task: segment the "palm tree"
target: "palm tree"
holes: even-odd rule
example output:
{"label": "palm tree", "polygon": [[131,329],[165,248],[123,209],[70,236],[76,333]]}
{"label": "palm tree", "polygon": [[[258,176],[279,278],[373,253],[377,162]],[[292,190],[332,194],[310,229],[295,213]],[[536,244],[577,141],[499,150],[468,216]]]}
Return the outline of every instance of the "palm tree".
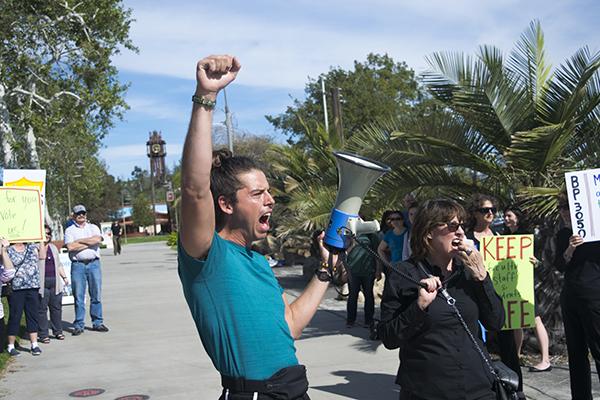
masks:
{"label": "palm tree", "polygon": [[[592,53],[585,46],[554,70],[547,63],[544,47],[544,36],[539,22],[533,21],[524,32],[509,56],[505,58],[500,50],[492,46],[481,46],[475,56],[449,52],[436,53],[427,58],[431,69],[422,76],[423,81],[440,108],[424,115],[417,113],[399,116],[393,120],[368,126],[352,135],[344,144],[347,150],[367,156],[392,166],[392,171],[376,183],[365,201],[364,210],[378,212],[382,200],[394,205],[405,192],[416,191],[420,197],[449,196],[463,200],[472,193],[479,192],[495,195],[503,204],[519,202],[538,223],[544,245],[544,258],[540,273],[544,277],[538,290],[548,296],[542,301],[543,317],[552,332],[561,335],[560,317],[557,311],[560,278],[555,272],[548,251],[557,217],[555,198],[564,183],[564,172],[600,165],[600,75],[600,53]],[[278,171],[287,175],[280,181],[289,198],[289,216],[281,221],[280,232],[295,232],[326,223],[335,194],[336,185],[335,170],[330,151],[338,145],[333,138],[317,128],[306,132],[311,145],[308,150],[293,147],[278,149]]]}
{"label": "palm tree", "polygon": [[564,185],[564,172],[589,168],[600,165],[600,53],[591,53],[587,47],[581,48],[568,60],[552,71],[546,60],[543,33],[539,22],[533,21],[523,34],[508,58],[504,58],[500,50],[492,46],[481,46],[475,58],[461,53],[441,52],[426,58],[431,68],[422,78],[432,96],[444,106],[444,112],[426,118],[400,117],[393,121],[368,127],[350,139],[348,146],[351,150],[368,149],[367,154],[392,166],[394,172],[377,183],[381,187],[421,191],[427,195],[448,195],[460,199],[473,192],[493,193],[503,204],[519,202],[540,227],[545,256],[540,275],[545,276],[538,289],[547,296],[542,303],[544,321],[551,321],[550,328],[560,332],[560,317],[557,311],[560,280],[553,268],[549,240],[558,217],[556,210],[556,196]]}

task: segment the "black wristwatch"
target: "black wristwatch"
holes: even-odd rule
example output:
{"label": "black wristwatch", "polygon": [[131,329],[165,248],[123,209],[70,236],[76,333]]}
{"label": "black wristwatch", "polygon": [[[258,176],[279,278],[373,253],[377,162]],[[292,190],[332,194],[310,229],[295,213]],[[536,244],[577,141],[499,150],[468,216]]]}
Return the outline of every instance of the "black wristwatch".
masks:
{"label": "black wristwatch", "polygon": [[331,282],[333,278],[332,277],[328,269],[324,269],[323,266],[321,266],[315,269],[315,275],[319,281],[326,282]]}

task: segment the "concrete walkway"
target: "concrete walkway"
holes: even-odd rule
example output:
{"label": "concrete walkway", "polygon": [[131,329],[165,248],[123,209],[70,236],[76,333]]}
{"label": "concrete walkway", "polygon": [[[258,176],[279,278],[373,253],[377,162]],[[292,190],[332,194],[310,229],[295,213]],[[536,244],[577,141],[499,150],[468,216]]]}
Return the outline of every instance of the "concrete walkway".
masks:
{"label": "concrete walkway", "polygon": [[[70,393],[80,389],[97,388],[105,390],[95,399],[116,399],[123,396],[144,395],[151,399],[217,399],[220,393],[220,379],[202,347],[180,289],[176,268],[176,254],[162,242],[125,246],[123,255],[115,257],[109,251],[103,252],[103,297],[105,323],[111,330],[107,334],[88,331],[76,338],[68,334],[64,342],[53,340],[49,345],[42,345],[43,355],[34,358],[27,352],[12,360],[0,382],[0,398],[17,400],[32,399],[68,399]],[[297,343],[299,361],[308,366],[311,398],[317,400],[355,399],[366,400],[394,400],[398,398],[398,387],[393,383],[398,365],[397,352],[387,350],[376,342],[366,340],[368,331],[362,327],[345,328],[345,303],[334,300],[335,292],[331,289],[311,324]],[[530,399],[570,399],[568,372],[565,368],[555,368],[552,372],[538,374],[524,373],[527,394]],[[291,301],[304,286],[299,268],[284,267],[275,270]],[[70,322],[73,318],[73,306],[65,306],[62,319]],[[595,396],[600,396],[599,380],[594,377]],[[24,347],[29,348],[29,342],[22,341]]]}

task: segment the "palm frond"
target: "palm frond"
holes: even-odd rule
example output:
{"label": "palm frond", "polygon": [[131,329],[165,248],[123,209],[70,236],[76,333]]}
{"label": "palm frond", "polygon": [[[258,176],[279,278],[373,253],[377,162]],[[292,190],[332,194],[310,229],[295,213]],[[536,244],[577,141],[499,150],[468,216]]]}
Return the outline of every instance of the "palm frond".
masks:
{"label": "palm frond", "polygon": [[532,120],[536,118],[540,113],[551,76],[552,76],[551,66],[547,64],[544,46],[544,35],[539,21],[532,21],[528,29],[522,33],[520,40],[516,43],[516,47],[512,52],[507,64],[509,70],[523,82],[523,86],[527,94],[528,102],[532,107],[527,111],[531,113],[528,119]]}
{"label": "palm frond", "polygon": [[508,161],[513,167],[535,173],[543,172],[563,154],[565,148],[571,139],[575,131],[574,126],[567,123],[553,125],[541,126],[528,131],[516,132],[512,137],[512,146],[507,152],[506,157]]}
{"label": "palm frond", "polygon": [[556,70],[555,75],[549,86],[547,93],[546,108],[543,115],[547,122],[558,123],[568,120],[579,122],[600,104],[600,87],[598,73],[600,66],[600,52],[592,54],[586,46],[577,51],[574,55]]}
{"label": "palm frond", "polygon": [[[438,52],[426,58],[432,69],[422,75],[424,82],[434,97],[441,101],[464,118],[491,143],[495,143],[501,151],[510,145],[510,135],[503,124],[499,119],[494,107],[498,94],[493,91],[493,86],[488,86],[491,78],[490,73],[485,62],[478,58],[474,60],[460,53],[450,53]],[[484,54],[489,57],[489,64],[495,66],[502,61],[497,59],[493,63],[491,58],[498,57],[498,53],[489,48],[484,48]]]}

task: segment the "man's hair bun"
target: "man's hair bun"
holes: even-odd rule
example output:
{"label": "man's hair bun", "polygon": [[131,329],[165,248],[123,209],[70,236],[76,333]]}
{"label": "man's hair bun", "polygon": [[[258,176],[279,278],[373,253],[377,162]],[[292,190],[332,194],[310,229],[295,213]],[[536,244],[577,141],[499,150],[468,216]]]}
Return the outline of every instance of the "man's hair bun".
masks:
{"label": "man's hair bun", "polygon": [[214,168],[218,168],[222,166],[223,161],[232,157],[234,157],[233,156],[232,152],[227,149],[223,148],[225,149],[221,149],[213,151],[212,156],[212,167]]}

